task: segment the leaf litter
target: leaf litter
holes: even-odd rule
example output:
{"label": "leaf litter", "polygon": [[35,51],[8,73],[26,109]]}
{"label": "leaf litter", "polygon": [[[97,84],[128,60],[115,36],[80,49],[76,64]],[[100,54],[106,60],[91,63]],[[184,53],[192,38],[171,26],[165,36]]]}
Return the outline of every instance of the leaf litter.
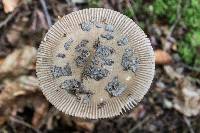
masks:
{"label": "leaf litter", "polygon": [[[4,130],[11,133],[11,129],[7,128],[9,126],[14,129],[20,123],[26,123],[25,125],[20,125],[19,132],[32,131],[32,129],[38,129],[45,132],[51,131],[66,130],[72,129],[77,132],[101,132],[105,127],[111,132],[125,132],[132,131],[143,132],[147,131],[156,132],[160,132],[164,131],[175,132],[181,131],[186,132],[190,130],[186,129],[188,125],[196,131],[200,128],[198,125],[200,116],[200,84],[197,82],[200,77],[199,73],[193,71],[181,63],[183,62],[175,56],[176,52],[176,40],[172,37],[168,39],[164,36],[169,32],[169,26],[163,26],[159,23],[148,25],[147,33],[148,33],[151,39],[152,46],[154,47],[156,60],[156,71],[154,83],[152,84],[152,88],[140,105],[136,106],[135,110],[129,111],[130,115],[118,118],[114,118],[109,120],[83,121],[64,115],[52,109],[50,104],[45,99],[39,90],[37,80],[35,76],[35,64],[36,52],[38,44],[41,40],[42,36],[47,30],[47,22],[43,10],[39,9],[41,3],[37,1],[23,4],[19,4],[19,0],[15,0],[9,5],[10,0],[3,0],[3,10],[1,19],[5,16],[6,21],[3,22],[3,27],[0,28],[1,32],[6,34],[0,34],[0,41],[1,45],[0,50],[0,103],[0,124]],[[65,2],[57,1],[45,1],[49,11],[52,22],[56,21],[58,15],[62,16],[63,13],[68,13],[72,11],[81,8],[81,6],[73,5],[73,3],[68,3],[73,6],[68,6]],[[99,3],[106,7],[118,10],[122,8],[123,4],[118,1],[107,1],[108,0]],[[106,40],[113,39],[112,34],[113,27],[108,27],[108,34],[103,35]],[[14,117],[18,123],[11,124],[8,122],[12,121],[11,117]],[[119,43],[123,45],[127,43],[127,39],[122,39]],[[82,27],[87,31],[91,29],[89,24]],[[9,18],[8,12],[14,13],[15,18],[11,14]],[[96,27],[104,28],[101,24]],[[36,7],[33,11],[31,7]],[[33,111],[32,115],[28,114]],[[128,0],[124,3],[128,4]],[[20,8],[20,12],[16,10]],[[192,76],[194,80],[190,80]],[[25,111],[28,107],[29,111]],[[27,123],[29,127],[26,127]],[[111,62],[107,64],[112,64]]]}

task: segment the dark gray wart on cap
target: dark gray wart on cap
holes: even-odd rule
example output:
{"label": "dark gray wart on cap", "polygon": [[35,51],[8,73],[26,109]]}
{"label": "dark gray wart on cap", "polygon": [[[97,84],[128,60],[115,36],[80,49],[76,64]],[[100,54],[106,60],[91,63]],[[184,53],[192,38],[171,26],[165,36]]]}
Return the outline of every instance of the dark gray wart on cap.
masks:
{"label": "dark gray wart on cap", "polygon": [[115,77],[111,80],[113,81],[108,82],[108,84],[105,88],[106,91],[112,96],[120,96],[127,88],[127,86],[119,81],[118,77]]}
{"label": "dark gray wart on cap", "polygon": [[68,50],[70,46],[73,42],[74,40],[70,38],[67,42],[65,42],[64,46],[65,50]]}
{"label": "dark gray wart on cap", "polygon": [[138,68],[139,64],[139,58],[134,54],[133,49],[127,48],[129,49],[125,49],[125,51],[122,57],[122,61],[121,64],[123,67],[125,71],[130,70],[135,73]]}
{"label": "dark gray wart on cap", "polygon": [[68,62],[64,67],[57,66],[55,65],[51,67],[51,72],[54,78],[58,78],[62,76],[71,76],[72,74],[71,68]]}
{"label": "dark gray wart on cap", "polygon": [[122,38],[118,41],[117,42],[118,46],[123,46],[128,44],[128,37],[124,37]]}
{"label": "dark gray wart on cap", "polygon": [[101,37],[107,39],[108,40],[112,40],[114,37],[112,33],[108,32],[109,33],[101,34]]}
{"label": "dark gray wart on cap", "polygon": [[92,23],[90,22],[84,22],[79,25],[81,25],[81,29],[84,31],[88,31],[87,32],[91,30],[92,28]]}

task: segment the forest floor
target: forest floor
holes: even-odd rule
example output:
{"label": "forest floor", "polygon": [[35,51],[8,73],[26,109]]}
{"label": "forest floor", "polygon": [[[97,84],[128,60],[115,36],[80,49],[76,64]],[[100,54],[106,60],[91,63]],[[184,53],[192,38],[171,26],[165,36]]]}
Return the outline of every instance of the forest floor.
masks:
{"label": "forest floor", "polygon": [[[171,26],[158,24],[156,23],[147,25],[144,30],[150,39],[156,55],[156,73],[151,87],[149,91],[142,101],[131,111],[123,115],[112,119],[94,120],[84,120],[65,115],[53,107],[45,98],[40,91],[35,73],[35,65],[37,49],[42,39],[50,26],[57,21],[59,17],[79,9],[87,8],[89,4],[76,4],[62,0],[55,1],[53,0],[46,1],[40,0],[36,1],[32,0],[14,0],[9,4],[10,0],[3,0],[4,2],[0,2],[0,133],[13,133],[17,132],[22,133],[42,132],[47,133],[60,132],[93,132],[97,133],[112,132],[130,133],[135,132],[185,132],[195,133],[199,132],[200,126],[200,71],[189,66],[183,63],[177,51],[177,45],[175,36],[181,35],[181,29],[177,29],[178,33],[172,35]],[[113,9],[122,12],[122,5],[114,1],[104,0],[103,7]],[[137,18],[133,18],[133,20],[137,22]]]}

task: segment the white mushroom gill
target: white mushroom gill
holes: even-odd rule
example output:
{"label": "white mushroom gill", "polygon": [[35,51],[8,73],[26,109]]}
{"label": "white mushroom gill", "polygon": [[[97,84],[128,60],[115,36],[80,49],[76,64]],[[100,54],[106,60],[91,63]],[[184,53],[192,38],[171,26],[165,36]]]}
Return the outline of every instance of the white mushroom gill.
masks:
{"label": "white mushroom gill", "polygon": [[67,114],[74,116],[93,119],[102,118],[107,118],[119,115],[125,111],[134,107],[143,97],[147,92],[151,84],[154,74],[154,69],[155,65],[154,60],[154,54],[149,40],[139,26],[138,26],[129,18],[115,11],[107,9],[95,8],[91,8],[74,12],[63,17],[50,28],[40,46],[38,51],[36,68],[41,90],[50,102],[57,108]]}

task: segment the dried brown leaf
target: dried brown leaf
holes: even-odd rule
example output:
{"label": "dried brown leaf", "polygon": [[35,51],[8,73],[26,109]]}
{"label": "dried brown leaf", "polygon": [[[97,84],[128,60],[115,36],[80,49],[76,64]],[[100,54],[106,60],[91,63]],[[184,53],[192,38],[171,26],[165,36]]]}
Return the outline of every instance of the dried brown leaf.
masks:
{"label": "dried brown leaf", "polygon": [[133,118],[135,120],[139,120],[137,119],[143,118],[146,113],[146,111],[143,105],[140,105],[134,109],[129,115],[129,117]]}
{"label": "dried brown leaf", "polygon": [[50,130],[54,129],[53,128],[53,117],[51,115],[48,119],[47,123],[46,126],[47,124],[47,129]]}
{"label": "dried brown leaf", "polygon": [[37,77],[29,76],[20,76],[20,77],[13,81],[12,80],[8,80],[8,79],[3,81],[4,85],[4,88],[0,94],[0,106],[6,105],[8,103],[13,100],[18,96],[26,95],[30,93],[36,92],[38,88],[38,82],[36,78]]}
{"label": "dried brown leaf", "polygon": [[6,122],[7,118],[4,116],[0,116],[0,127],[2,125]]}
{"label": "dried brown leaf", "polygon": [[164,65],[164,70],[166,74],[171,78],[169,79],[174,79],[172,80],[176,79],[180,79],[183,78],[183,75],[180,74],[173,69],[170,65],[166,65],[165,67]]}
{"label": "dried brown leaf", "polygon": [[186,116],[195,116],[199,114],[200,112],[200,88],[198,88],[194,85],[186,78],[181,82],[180,83],[180,89],[178,94],[177,92],[177,96],[174,101],[174,108],[185,115]]}
{"label": "dried brown leaf", "polygon": [[4,12],[7,13],[12,12],[19,4],[20,0],[2,0],[3,6],[4,8]]}
{"label": "dried brown leaf", "polygon": [[4,61],[4,59],[0,59],[0,65],[2,65]]}
{"label": "dried brown leaf", "polygon": [[155,53],[155,60],[156,64],[170,64],[172,61],[172,57],[166,52],[162,50],[156,50]]}
{"label": "dried brown leaf", "polygon": [[94,123],[93,122],[81,121],[76,121],[76,125],[80,128],[84,129],[90,132],[92,132],[94,129]]}
{"label": "dried brown leaf", "polygon": [[48,25],[44,14],[41,10],[36,9],[33,13],[33,20],[30,28],[31,29],[29,30],[34,32],[40,29],[40,28],[48,30],[46,29],[48,29]]}
{"label": "dried brown leaf", "polygon": [[46,100],[42,100],[41,99],[37,100],[37,101],[34,107],[35,109],[35,111],[32,119],[32,123],[33,127],[35,127],[39,128],[39,126],[40,126],[43,119],[47,113],[48,109],[48,102]]}
{"label": "dried brown leaf", "polygon": [[15,50],[15,51],[6,57],[6,58],[0,67],[0,73],[1,77],[4,76],[6,76],[6,74],[10,73],[14,75],[20,74],[21,73],[25,73],[27,70],[34,69],[35,65],[34,66],[36,59],[36,54],[37,52],[35,47],[27,46],[23,47],[25,48]]}
{"label": "dried brown leaf", "polygon": [[19,40],[20,36],[20,32],[14,29],[11,29],[6,35],[6,37],[9,43],[13,44],[11,45],[16,45],[16,44]]}
{"label": "dried brown leaf", "polygon": [[38,22],[39,20],[38,25],[38,26],[42,27],[40,28],[48,29],[48,25],[46,21],[45,16],[43,12],[39,10],[36,10],[36,14],[38,18]]}

